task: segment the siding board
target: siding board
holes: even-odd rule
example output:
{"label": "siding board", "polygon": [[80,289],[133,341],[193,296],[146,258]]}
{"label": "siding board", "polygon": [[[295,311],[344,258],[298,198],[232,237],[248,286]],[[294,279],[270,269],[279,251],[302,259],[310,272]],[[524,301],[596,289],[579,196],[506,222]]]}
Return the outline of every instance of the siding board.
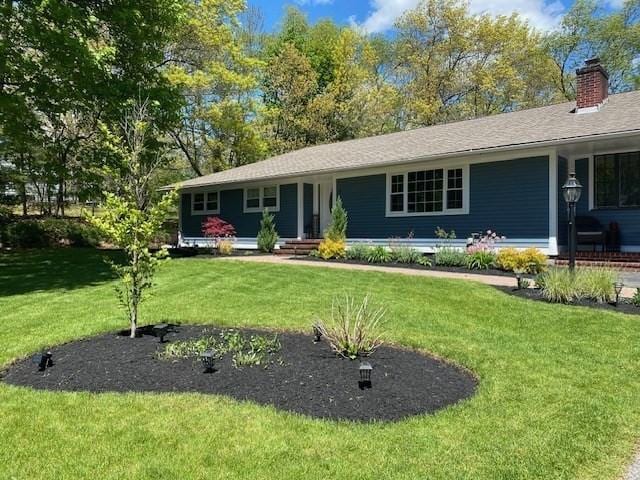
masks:
{"label": "siding board", "polygon": [[413,216],[409,217],[386,217],[386,174],[337,179],[337,190],[343,201],[349,216],[348,238],[381,238],[406,237],[411,234],[416,238],[434,238],[434,231],[439,227],[449,230],[455,230],[459,238],[467,238],[471,233],[491,229],[511,238],[548,239],[549,233],[549,160],[547,156],[470,165],[470,207],[468,215]]}

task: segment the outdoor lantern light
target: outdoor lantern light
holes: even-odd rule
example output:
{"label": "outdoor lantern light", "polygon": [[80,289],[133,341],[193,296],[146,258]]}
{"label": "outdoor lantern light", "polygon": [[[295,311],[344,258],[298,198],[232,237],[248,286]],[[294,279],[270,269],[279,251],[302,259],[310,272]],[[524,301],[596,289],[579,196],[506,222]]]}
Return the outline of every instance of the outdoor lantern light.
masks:
{"label": "outdoor lantern light", "polygon": [[371,388],[371,374],[373,367],[369,362],[361,362],[359,369],[360,378],[359,383],[359,387],[362,389],[367,388]]}
{"label": "outdoor lantern light", "polygon": [[617,306],[619,301],[620,296],[622,292],[624,285],[622,282],[614,282],[613,285],[615,293],[615,301],[614,305]]}
{"label": "outdoor lantern light", "polygon": [[39,371],[44,371],[49,367],[53,366],[52,355],[51,351],[46,351],[48,352],[42,353],[37,357],[36,358],[38,361],[38,365]]}
{"label": "outdoor lantern light", "polygon": [[158,324],[153,326],[153,329],[154,335],[160,339],[160,343],[164,343],[164,338],[167,334],[169,331],[169,325],[167,324]]}
{"label": "outdoor lantern light", "polygon": [[569,251],[570,255],[569,262],[569,267],[572,272],[575,268],[577,244],[576,221],[576,205],[579,200],[580,199],[583,187],[577,179],[575,173],[571,173],[568,179],[562,188],[564,198],[569,208]]}
{"label": "outdoor lantern light", "polygon": [[213,350],[209,350],[202,353],[200,357],[203,365],[205,369],[205,373],[211,373],[214,371],[215,357],[215,353]]}
{"label": "outdoor lantern light", "polygon": [[317,343],[321,341],[322,333],[322,332],[318,324],[314,324],[313,327],[314,343]]}

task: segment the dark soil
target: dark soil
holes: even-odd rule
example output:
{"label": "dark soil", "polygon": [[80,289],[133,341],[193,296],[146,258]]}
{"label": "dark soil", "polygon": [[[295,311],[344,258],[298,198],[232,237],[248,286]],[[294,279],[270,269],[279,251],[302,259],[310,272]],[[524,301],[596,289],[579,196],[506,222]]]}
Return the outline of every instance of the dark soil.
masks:
{"label": "dark soil", "polygon": [[[292,333],[280,333],[282,350],[271,357],[272,361],[268,365],[234,368],[228,355],[217,361],[214,373],[207,374],[197,359],[160,360],[155,354],[165,346],[149,334],[133,340],[122,335],[109,334],[82,340],[52,348],[54,366],[41,373],[33,358],[24,359],[11,366],[5,374],[4,381],[10,384],[57,391],[123,392],[197,392],[226,395],[242,401],[246,400],[318,418],[360,421],[392,421],[419,414],[430,413],[469,397],[475,392],[477,381],[470,373],[443,361],[411,350],[384,345],[367,359],[373,367],[371,388],[361,389],[359,385],[359,362],[336,357],[325,342],[314,344],[311,336]],[[167,336],[168,341],[200,337],[221,330],[197,326],[181,326]]]}
{"label": "dark soil", "polygon": [[[629,299],[621,298],[619,301],[617,306],[612,304],[604,303],[599,303],[588,300],[581,300],[568,305],[578,306],[611,311],[616,312],[636,315],[640,315],[640,308],[632,304]],[[543,297],[541,290],[537,289],[523,289],[519,290],[507,287],[500,286],[496,286],[496,288],[507,293],[518,297],[547,303],[551,303]]]}
{"label": "dark soil", "polygon": [[[425,270],[449,272],[468,274],[472,274],[498,276],[511,277],[514,279],[514,286],[516,282],[515,273],[497,269],[477,270],[473,270],[463,267],[427,266],[416,264],[399,263],[395,262],[381,263],[372,263],[358,260],[340,259],[335,259],[325,260],[320,258],[307,256],[298,256],[290,258],[293,260],[301,260],[316,261],[322,263],[336,263],[374,266],[382,266],[400,268],[404,268],[412,270]],[[524,275],[528,278],[534,278],[534,275]]]}

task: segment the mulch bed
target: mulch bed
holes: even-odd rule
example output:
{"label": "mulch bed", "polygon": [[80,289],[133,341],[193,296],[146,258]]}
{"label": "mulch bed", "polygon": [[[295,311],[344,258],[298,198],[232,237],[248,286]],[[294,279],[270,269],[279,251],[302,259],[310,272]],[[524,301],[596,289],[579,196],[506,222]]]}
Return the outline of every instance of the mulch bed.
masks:
{"label": "mulch bed", "polygon": [[[159,360],[155,354],[163,347],[154,336],[146,335],[134,340],[114,333],[77,341],[52,348],[54,365],[41,373],[33,358],[22,359],[13,365],[3,374],[6,383],[46,390],[104,392],[195,392],[226,395],[242,401],[246,400],[318,418],[360,421],[393,421],[415,415],[434,412],[473,395],[478,382],[469,372],[440,360],[412,350],[384,345],[366,360],[373,365],[372,388],[359,388],[359,362],[336,357],[325,342],[314,344],[311,336],[294,333],[279,333],[282,349],[272,360],[282,358],[267,365],[234,368],[228,355],[217,362],[215,372],[207,374],[196,359]],[[178,326],[176,332],[168,334],[167,341],[200,337],[204,334],[217,334],[221,330],[200,326]],[[253,330],[240,330],[246,333],[267,333]]]}
{"label": "mulch bed", "polygon": [[[320,258],[307,256],[296,256],[289,259],[296,261],[300,260],[311,261],[315,261],[321,263],[335,263],[357,265],[403,268],[411,270],[437,271],[467,274],[488,275],[492,276],[513,277],[515,286],[515,274],[512,272],[507,272],[503,270],[496,269],[478,270],[471,270],[467,268],[461,267],[429,266],[424,266],[417,264],[410,264],[393,262],[383,263],[372,263],[364,261],[344,259],[333,259],[325,260]],[[534,275],[524,275],[528,278],[534,278]]]}
{"label": "mulch bed", "polygon": [[[629,314],[636,315],[640,315],[640,308],[632,304],[629,299],[621,298],[619,301],[617,306],[606,303],[599,303],[588,300],[582,300],[569,304],[572,306],[578,306]],[[508,287],[500,286],[496,286],[495,288],[514,296],[531,300],[543,302],[551,304],[556,304],[551,302],[550,302],[543,297],[541,290],[532,288],[519,290]]]}

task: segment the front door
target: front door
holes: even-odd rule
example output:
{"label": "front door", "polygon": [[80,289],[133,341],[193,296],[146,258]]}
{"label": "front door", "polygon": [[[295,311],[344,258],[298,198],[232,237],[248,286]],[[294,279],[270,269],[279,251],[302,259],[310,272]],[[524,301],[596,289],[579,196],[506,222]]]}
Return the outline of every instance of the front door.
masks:
{"label": "front door", "polygon": [[328,227],[331,221],[332,196],[333,182],[321,182],[318,186],[318,203],[319,209],[318,211],[320,219],[320,235],[322,236],[324,232]]}

